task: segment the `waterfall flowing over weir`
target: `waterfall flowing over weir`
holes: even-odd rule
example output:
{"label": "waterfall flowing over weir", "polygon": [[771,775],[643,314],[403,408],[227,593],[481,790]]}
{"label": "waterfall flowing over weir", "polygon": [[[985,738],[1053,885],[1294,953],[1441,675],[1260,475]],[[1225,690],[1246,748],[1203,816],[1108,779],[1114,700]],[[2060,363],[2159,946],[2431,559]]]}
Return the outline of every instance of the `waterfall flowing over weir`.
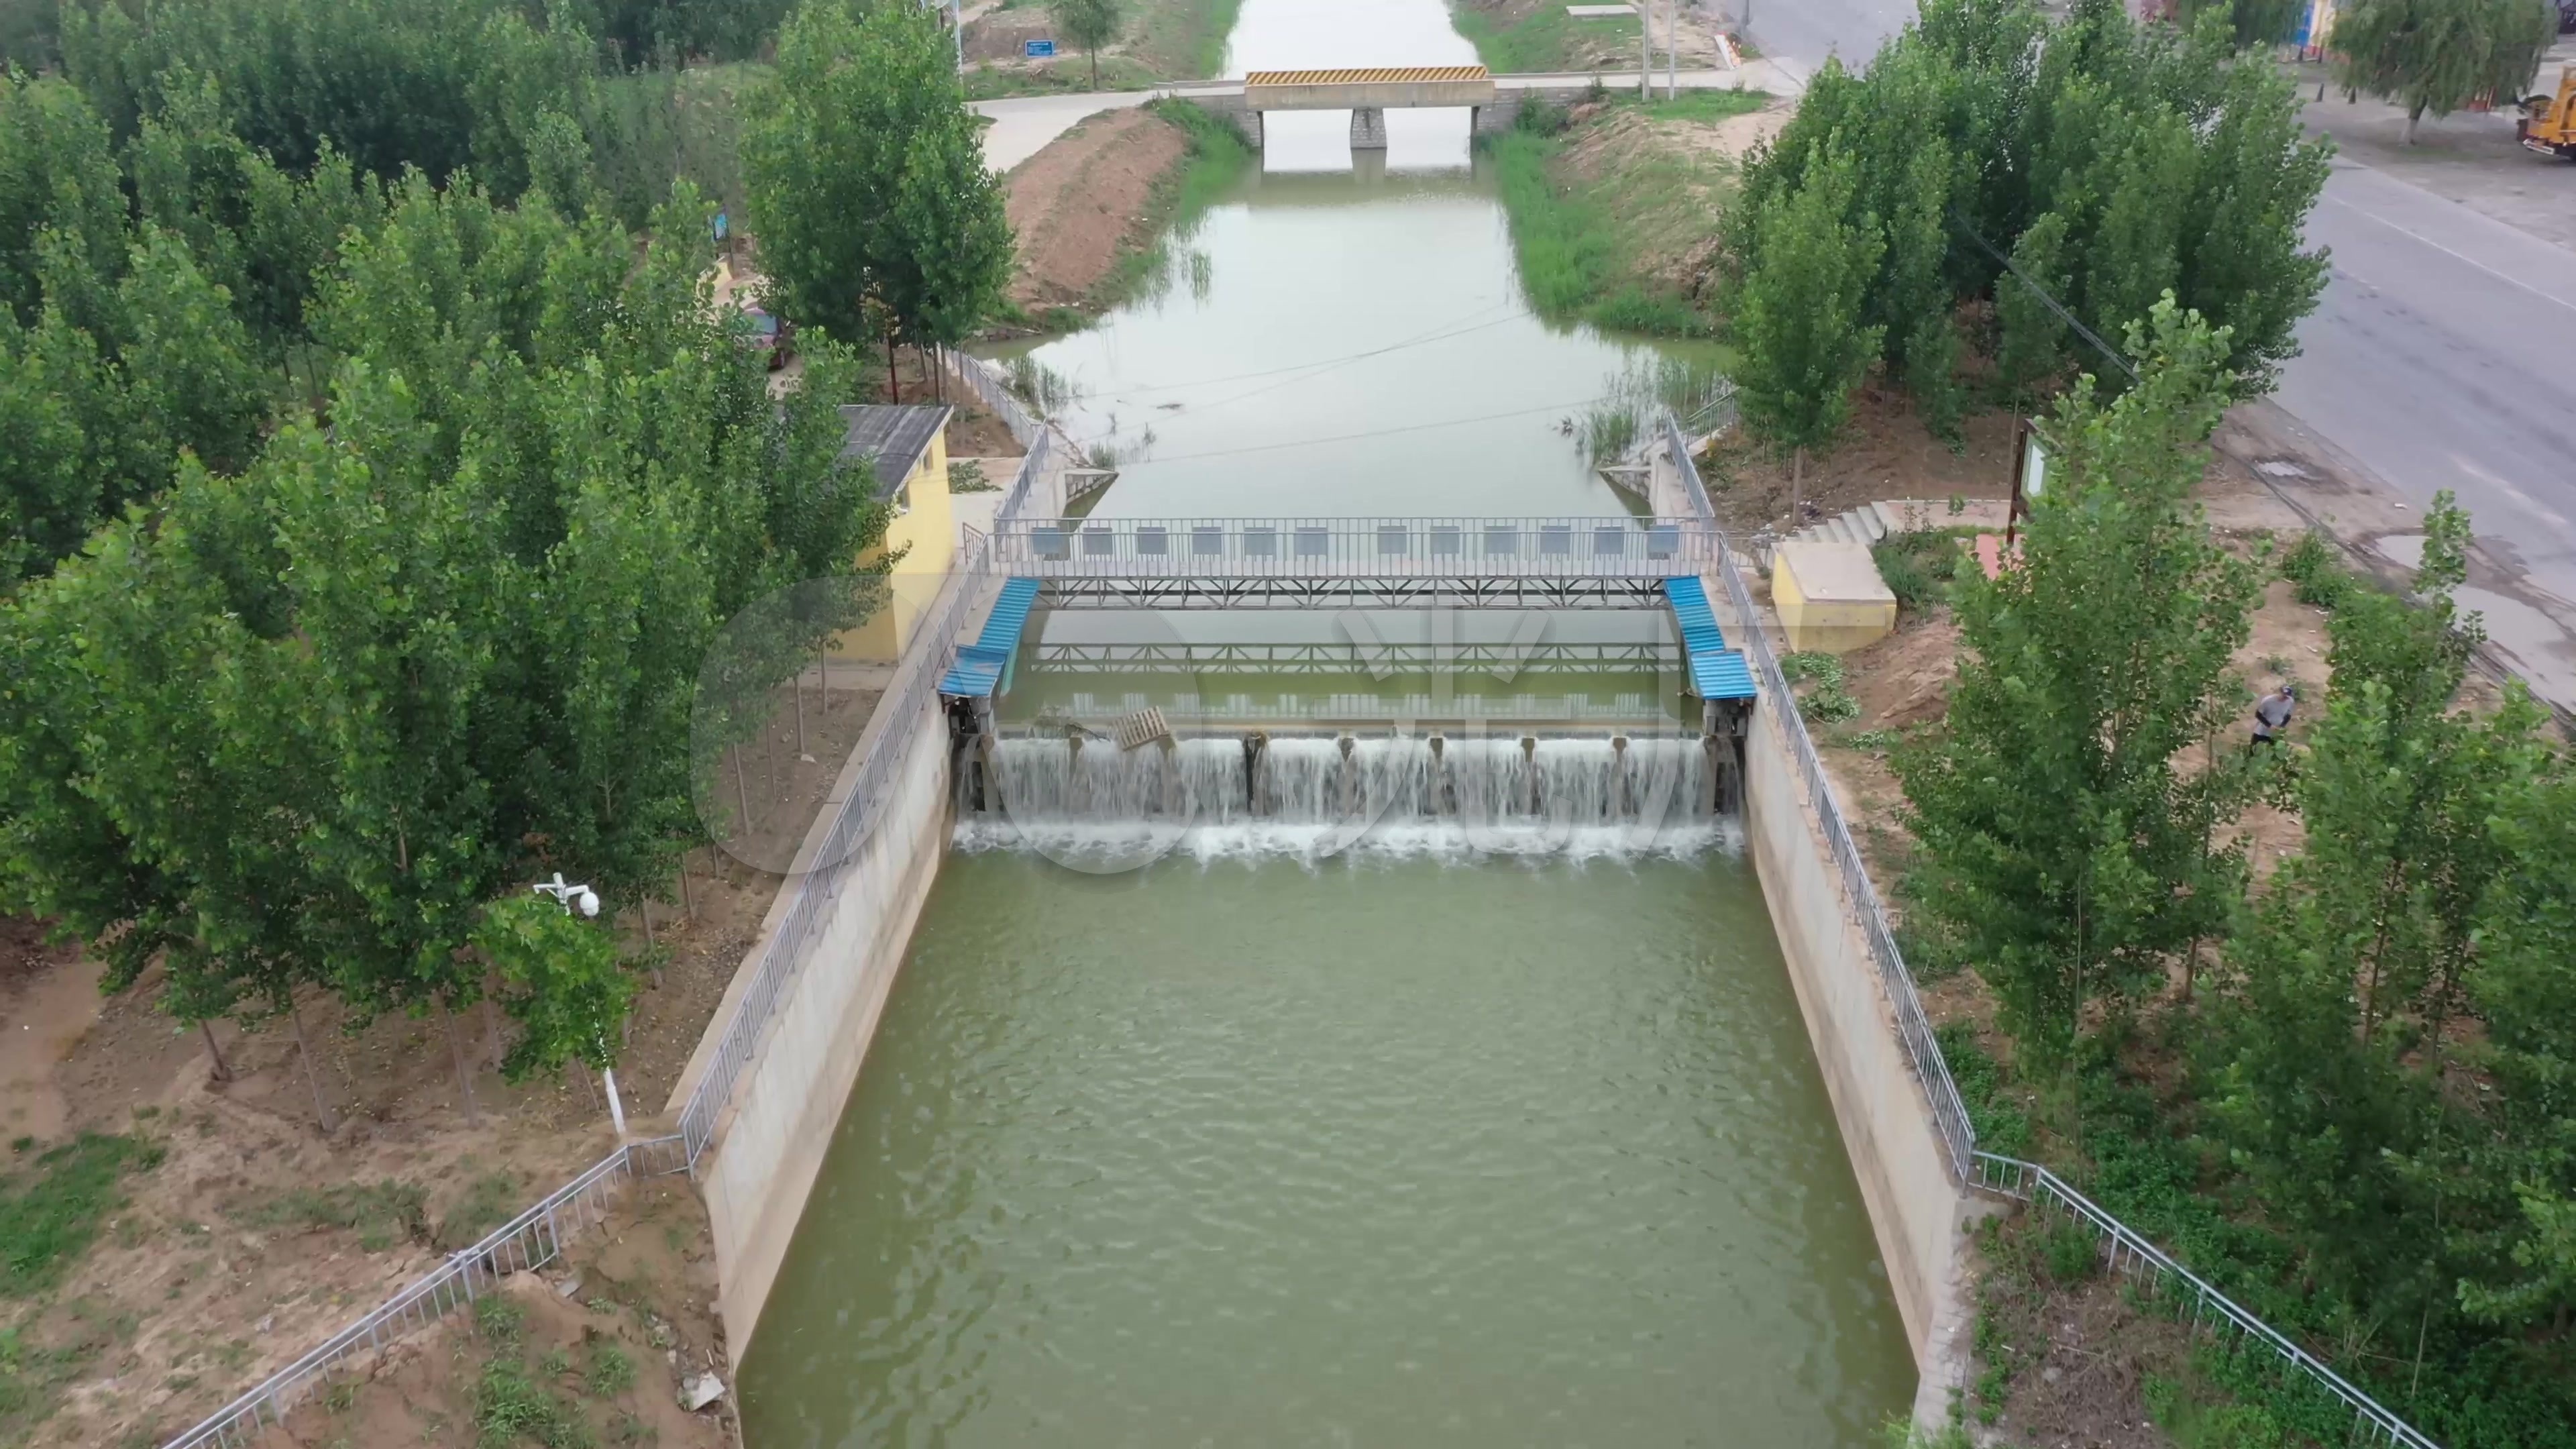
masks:
{"label": "waterfall flowing over weir", "polygon": [[964,849],[1027,847],[1081,865],[1122,868],[1169,852],[1211,858],[1275,855],[1315,858],[1350,850],[1406,855],[1686,856],[1735,843],[1734,823],[1713,813],[1708,751],[1697,738],[1547,739],[1402,737],[1201,738],[1125,751],[1100,740],[1008,739],[994,744],[983,808],[961,799],[957,844]]}

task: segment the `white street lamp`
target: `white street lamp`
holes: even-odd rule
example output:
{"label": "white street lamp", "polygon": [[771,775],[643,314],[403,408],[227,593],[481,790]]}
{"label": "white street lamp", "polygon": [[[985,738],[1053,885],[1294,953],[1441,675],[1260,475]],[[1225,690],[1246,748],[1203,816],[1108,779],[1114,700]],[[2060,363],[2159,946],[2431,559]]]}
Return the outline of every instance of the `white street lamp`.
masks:
{"label": "white street lamp", "polygon": [[[555,898],[569,915],[576,912],[586,918],[596,918],[600,910],[600,899],[595,890],[585,884],[567,884],[558,871],[551,881],[538,883],[532,887],[532,891]],[[621,1099],[612,1068],[603,1068],[603,1077],[614,1128],[621,1142],[627,1136],[627,1128]],[[605,1056],[604,1036],[595,1041]]]}

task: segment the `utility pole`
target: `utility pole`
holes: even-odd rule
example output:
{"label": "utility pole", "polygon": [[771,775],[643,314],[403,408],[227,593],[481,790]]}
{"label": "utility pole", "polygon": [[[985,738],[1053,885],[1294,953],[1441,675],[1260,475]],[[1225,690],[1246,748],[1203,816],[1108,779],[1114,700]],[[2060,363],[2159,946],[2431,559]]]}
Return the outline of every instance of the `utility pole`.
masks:
{"label": "utility pole", "polygon": [[1636,0],[1641,26],[1641,49],[1640,100],[1651,100],[1651,10],[1652,0]]}
{"label": "utility pole", "polygon": [[1668,33],[1667,42],[1668,77],[1667,100],[1677,99],[1678,89],[1678,17],[1681,0],[1667,0]]}

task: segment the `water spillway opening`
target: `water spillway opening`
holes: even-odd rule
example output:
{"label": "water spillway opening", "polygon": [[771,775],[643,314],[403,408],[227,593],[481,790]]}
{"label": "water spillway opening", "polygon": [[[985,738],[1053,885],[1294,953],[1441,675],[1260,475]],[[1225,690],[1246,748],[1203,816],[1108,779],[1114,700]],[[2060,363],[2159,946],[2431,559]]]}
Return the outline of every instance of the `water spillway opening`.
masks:
{"label": "water spillway opening", "polygon": [[1688,856],[1736,842],[1725,757],[1708,740],[1670,735],[1596,738],[1252,735],[1175,740],[1127,750],[1094,738],[1012,738],[986,742],[958,816],[957,843],[966,850],[1021,847],[1124,867],[1145,852],[1199,857],[1282,855],[1309,858],[1352,850],[1394,854],[1472,855]]}

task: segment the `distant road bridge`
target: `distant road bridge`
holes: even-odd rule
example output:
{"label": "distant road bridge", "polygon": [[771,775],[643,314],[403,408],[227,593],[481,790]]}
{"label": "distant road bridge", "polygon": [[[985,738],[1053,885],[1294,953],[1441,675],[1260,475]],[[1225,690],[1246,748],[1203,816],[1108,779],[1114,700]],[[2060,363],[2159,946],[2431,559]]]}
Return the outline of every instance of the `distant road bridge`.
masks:
{"label": "distant road bridge", "polygon": [[1483,65],[1453,66],[1354,68],[1248,72],[1242,86],[1244,110],[1238,120],[1257,147],[1262,143],[1262,115],[1273,110],[1350,110],[1350,143],[1353,151],[1387,149],[1384,111],[1388,108],[1469,108],[1471,134],[1488,127],[1497,94],[1493,76]]}
{"label": "distant road bridge", "polygon": [[[1328,109],[1319,102],[1311,106],[1256,105],[1245,79],[1183,82],[1145,90],[1024,96],[974,102],[972,108],[992,120],[982,138],[988,164],[998,171],[1011,169],[1088,115],[1164,97],[1182,98],[1230,121],[1258,147],[1262,140],[1261,109]],[[1475,112],[1474,123],[1485,132],[1509,129],[1521,104],[1535,96],[1560,104],[1583,99],[1596,83],[1632,95],[1640,87],[1638,72],[1632,68],[1624,72],[1489,74],[1491,99],[1483,101],[1376,101],[1376,107],[1435,104],[1465,106]],[[1657,90],[1749,89],[1792,98],[1805,87],[1805,69],[1768,58],[1745,60],[1739,68],[1656,73],[1652,81]]]}
{"label": "distant road bridge", "polygon": [[[1580,100],[1598,85],[1634,84],[1633,76],[1578,74],[1495,75],[1482,65],[1346,68],[1249,72],[1242,80],[1178,86],[1173,93],[1232,121],[1257,149],[1263,144],[1265,112],[1297,110],[1350,110],[1352,117],[1350,134],[1353,150],[1384,150],[1387,145],[1384,114],[1388,108],[1465,108],[1471,112],[1471,134],[1490,134],[1510,130],[1523,103],[1537,97],[1561,104]],[[1690,71],[1669,78],[1675,89],[1738,89],[1762,83],[1745,70]],[[1664,87],[1669,79],[1659,74],[1654,84]]]}

